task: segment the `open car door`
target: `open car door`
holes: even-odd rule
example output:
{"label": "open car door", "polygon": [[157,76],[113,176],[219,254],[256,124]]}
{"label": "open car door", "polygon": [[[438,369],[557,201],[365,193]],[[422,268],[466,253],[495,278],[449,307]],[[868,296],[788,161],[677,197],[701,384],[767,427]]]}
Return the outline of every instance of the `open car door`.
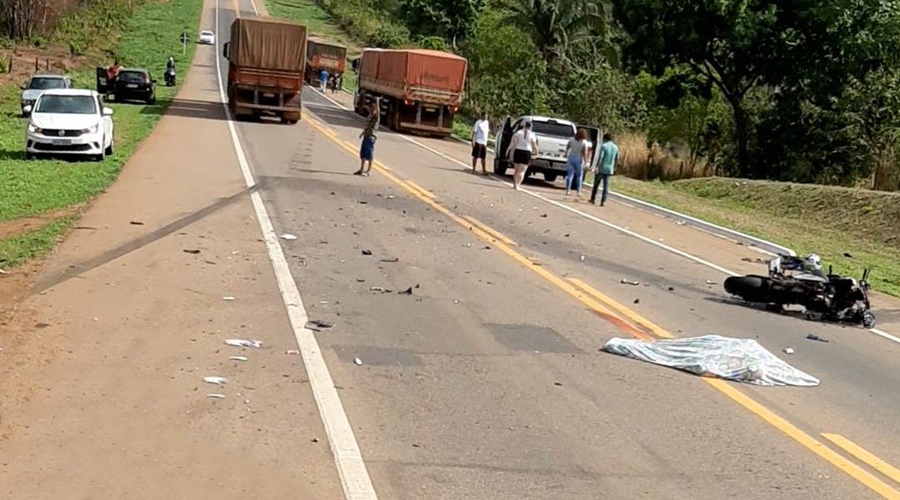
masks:
{"label": "open car door", "polygon": [[591,144],[591,156],[588,164],[584,166],[583,173],[583,182],[586,177],[588,172],[596,168],[599,164],[599,152],[602,135],[602,130],[598,127],[579,125],[575,125],[579,129],[584,129],[588,134],[588,139]]}
{"label": "open car door", "polygon": [[96,67],[96,91],[101,95],[106,95],[110,90],[108,85],[107,78],[107,69],[102,67]]}
{"label": "open car door", "polygon": [[510,162],[506,155],[506,151],[513,134],[511,117],[507,116],[495,139],[494,162],[494,173],[501,176],[505,174]]}

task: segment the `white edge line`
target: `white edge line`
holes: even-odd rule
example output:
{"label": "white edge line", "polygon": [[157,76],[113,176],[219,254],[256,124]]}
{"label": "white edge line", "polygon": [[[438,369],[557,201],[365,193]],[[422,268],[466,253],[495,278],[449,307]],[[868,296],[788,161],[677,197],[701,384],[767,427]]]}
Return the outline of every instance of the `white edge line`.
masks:
{"label": "white edge line", "polygon": [[[569,206],[523,188],[521,191],[529,195],[568,211],[655,246],[730,276],[739,276],[739,274],[710,262],[619,226],[608,222]],[[403,134],[394,134],[397,136],[415,145],[449,161],[468,168],[470,166],[461,161],[451,157]],[[873,328],[868,330],[872,333],[894,342],[900,345],[900,338],[878,329]],[[324,98],[340,109],[349,112],[346,107],[322,93]],[[492,175],[488,178],[494,181],[510,187],[513,185]],[[761,248],[750,246],[747,247],[769,255],[773,254]],[[704,231],[726,239],[728,238],[708,231]],[[677,212],[668,211],[677,215]],[[695,227],[695,229],[703,229]]]}
{"label": "white edge line", "polygon": [[[345,498],[349,500],[376,500],[377,496],[362,457],[360,449],[321,351],[313,332],[305,327],[309,317],[264,204],[258,191],[252,191],[250,197],[261,229],[276,278],[288,315],[330,445],[342,484]],[[230,112],[223,84],[217,38],[215,59],[220,98],[225,114],[235,153],[248,188],[255,186],[255,182]],[[215,30],[219,32],[219,0],[215,0]]]}

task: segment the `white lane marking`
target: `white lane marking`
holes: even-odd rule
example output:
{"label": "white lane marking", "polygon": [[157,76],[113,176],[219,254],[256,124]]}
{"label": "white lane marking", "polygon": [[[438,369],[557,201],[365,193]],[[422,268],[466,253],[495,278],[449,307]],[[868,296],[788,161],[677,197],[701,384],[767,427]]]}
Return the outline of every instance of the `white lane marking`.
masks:
{"label": "white lane marking", "polygon": [[[376,500],[377,496],[373,486],[356,439],[328,368],[313,332],[305,327],[308,321],[308,315],[264,204],[258,191],[253,191],[250,196],[265,242],[281,294],[301,355],[342,483],[345,498],[349,500]],[[227,99],[223,84],[217,36],[216,69],[220,98],[225,114],[235,152],[248,189],[256,185],[227,103]],[[215,27],[217,33],[219,28],[219,0],[215,2]]]}
{"label": "white lane marking", "polygon": [[[603,220],[562,203],[552,200],[541,195],[523,188],[520,191],[548,203],[588,219],[672,253],[730,276],[740,276],[740,274],[727,269],[683,251],[664,244],[657,241]],[[414,139],[398,133],[394,135],[449,161],[467,168],[471,166],[446,154],[432,148]],[[867,331],[894,342],[900,345],[900,338],[878,329],[873,328]],[[322,93],[323,97],[337,107],[345,111],[350,112],[346,107]],[[511,188],[513,184],[497,178],[493,174],[488,178]],[[759,248],[749,246],[747,247],[766,254],[773,255],[769,252]],[[732,242],[733,241],[726,237],[709,233]],[[691,226],[695,229],[703,229]],[[627,203],[619,202],[629,206]]]}
{"label": "white lane marking", "polygon": [[254,0],[250,0],[250,2],[254,12],[254,15],[259,16],[259,12],[257,8],[256,4]]}

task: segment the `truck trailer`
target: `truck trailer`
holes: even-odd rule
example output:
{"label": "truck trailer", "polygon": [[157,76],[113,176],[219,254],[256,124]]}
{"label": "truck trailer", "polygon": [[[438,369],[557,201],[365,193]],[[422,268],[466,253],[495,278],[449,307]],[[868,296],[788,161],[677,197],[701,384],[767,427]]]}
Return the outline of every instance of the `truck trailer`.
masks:
{"label": "truck trailer", "polygon": [[306,55],[306,26],[288,21],[268,17],[238,18],[232,23],[230,41],[224,45],[224,56],[229,62],[227,97],[230,111],[236,117],[247,116],[260,117],[264,114],[272,114],[280,118],[282,123],[293,124],[301,119],[301,97]]}
{"label": "truck trailer", "polygon": [[307,38],[306,61],[306,82],[313,85],[318,85],[321,71],[324,70],[333,75],[338,76],[343,74],[346,66],[347,48],[344,46],[326,39],[315,36],[310,36]]}
{"label": "truck trailer", "polygon": [[466,59],[453,54],[431,50],[406,50],[364,49],[357,65],[357,87],[354,97],[354,106],[357,113],[364,114],[365,105],[373,99],[380,103],[382,123],[397,131],[413,132],[446,137],[451,134],[454,115],[458,111],[466,77],[467,63]]}

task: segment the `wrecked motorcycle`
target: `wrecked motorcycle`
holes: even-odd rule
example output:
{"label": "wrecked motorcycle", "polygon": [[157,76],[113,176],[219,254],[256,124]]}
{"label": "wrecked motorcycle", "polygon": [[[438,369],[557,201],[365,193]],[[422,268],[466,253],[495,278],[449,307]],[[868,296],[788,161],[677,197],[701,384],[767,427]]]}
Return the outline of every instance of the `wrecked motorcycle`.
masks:
{"label": "wrecked motorcycle", "polygon": [[822,320],[858,324],[868,329],[874,328],[876,323],[875,315],[871,311],[867,292],[871,288],[868,282],[869,270],[864,270],[861,280],[833,274],[833,269],[829,265],[829,271],[825,277],[809,273],[803,273],[787,276],[763,276],[753,275],[728,277],[724,283],[725,292],[751,303],[764,304],[780,312],[784,306],[802,305],[808,313],[819,314]]}

